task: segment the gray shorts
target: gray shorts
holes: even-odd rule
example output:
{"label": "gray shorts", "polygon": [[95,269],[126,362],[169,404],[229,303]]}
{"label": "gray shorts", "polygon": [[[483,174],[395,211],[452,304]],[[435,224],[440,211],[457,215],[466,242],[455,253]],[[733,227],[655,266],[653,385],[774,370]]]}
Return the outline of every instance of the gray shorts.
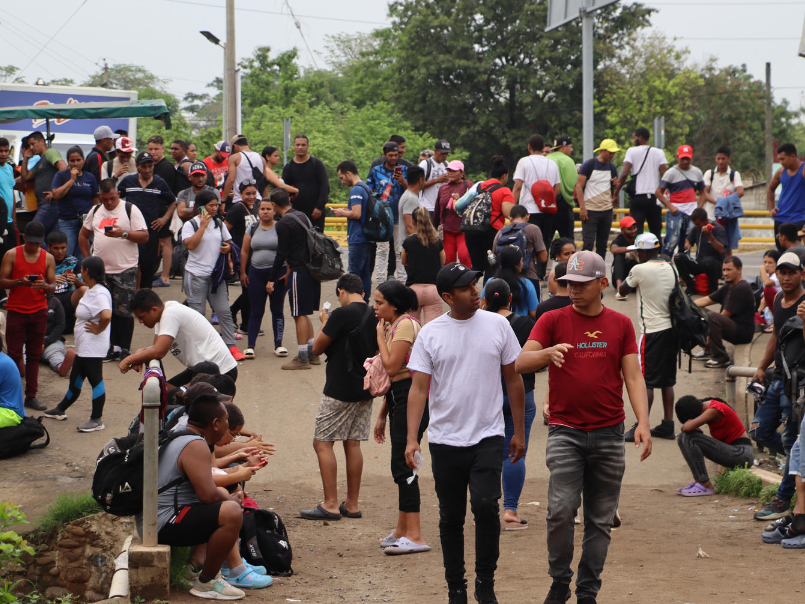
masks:
{"label": "gray shorts", "polygon": [[369,439],[372,407],[372,400],[357,402],[345,402],[323,395],[316,418],[314,439],[320,441],[344,441],[348,440],[365,441]]}
{"label": "gray shorts", "polygon": [[131,317],[132,315],[129,309],[129,303],[131,296],[135,293],[136,289],[137,267],[133,267],[117,274],[106,274],[106,282],[112,296],[113,306],[113,314],[122,317]]}

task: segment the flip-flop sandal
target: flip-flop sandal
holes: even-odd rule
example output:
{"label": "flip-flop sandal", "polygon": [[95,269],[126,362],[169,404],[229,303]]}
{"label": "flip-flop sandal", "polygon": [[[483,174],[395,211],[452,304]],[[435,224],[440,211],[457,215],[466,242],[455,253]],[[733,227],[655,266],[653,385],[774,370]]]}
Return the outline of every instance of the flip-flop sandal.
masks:
{"label": "flip-flop sandal", "polygon": [[426,544],[418,545],[405,537],[401,537],[396,543],[385,548],[384,553],[388,555],[400,555],[427,552],[431,550],[430,546]]}
{"label": "flip-flop sandal", "polygon": [[509,521],[505,522],[504,530],[508,531],[523,530],[528,529],[528,522],[522,519],[519,521]]}
{"label": "flip-flop sandal", "polygon": [[692,486],[688,487],[679,492],[679,494],[686,497],[690,497],[709,496],[714,495],[714,490],[705,488],[704,486],[697,482]]}
{"label": "flip-flop sandal", "polygon": [[339,511],[342,516],[349,518],[362,518],[362,511],[354,512],[349,512],[346,508],[344,502],[342,502],[339,507]]}
{"label": "flip-flop sandal", "polygon": [[395,545],[397,542],[396,534],[396,530],[390,533],[387,537],[380,541],[380,547],[383,549]]}
{"label": "flip-flop sandal", "polygon": [[324,509],[321,504],[314,509],[310,510],[300,510],[300,518],[311,520],[329,520],[336,521],[341,519],[341,514],[332,513]]}
{"label": "flip-flop sandal", "polygon": [[275,355],[279,357],[287,357],[288,355],[288,351],[286,348],[282,347],[277,347],[274,352]]}

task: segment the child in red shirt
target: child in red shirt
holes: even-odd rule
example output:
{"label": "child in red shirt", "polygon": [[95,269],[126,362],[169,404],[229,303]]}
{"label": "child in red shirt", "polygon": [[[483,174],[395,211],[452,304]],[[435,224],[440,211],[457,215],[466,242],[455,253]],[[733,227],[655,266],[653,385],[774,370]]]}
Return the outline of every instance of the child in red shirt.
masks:
{"label": "child in red shirt", "polygon": [[[687,497],[706,496],[714,494],[714,490],[705,465],[705,458],[728,468],[740,467],[755,462],[752,444],[743,424],[733,409],[722,400],[713,398],[699,399],[693,396],[683,396],[677,402],[675,406],[677,416],[682,426],[678,439],[680,449],[693,474],[694,481],[685,487],[678,488],[676,493]],[[707,423],[711,436],[706,435],[700,430]]]}

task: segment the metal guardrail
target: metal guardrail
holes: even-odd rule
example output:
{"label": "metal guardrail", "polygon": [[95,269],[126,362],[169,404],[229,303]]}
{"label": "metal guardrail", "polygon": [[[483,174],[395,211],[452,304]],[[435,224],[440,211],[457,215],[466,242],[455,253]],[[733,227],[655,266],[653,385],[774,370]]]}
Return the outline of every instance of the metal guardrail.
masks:
{"label": "metal guardrail", "polygon": [[[158,485],[158,446],[159,424],[159,410],[161,402],[161,388],[158,378],[152,377],[147,380],[143,390],[144,428],[143,506],[143,545],[147,547],[157,547],[157,507]],[[153,359],[148,366],[152,368],[160,368],[160,363]]]}

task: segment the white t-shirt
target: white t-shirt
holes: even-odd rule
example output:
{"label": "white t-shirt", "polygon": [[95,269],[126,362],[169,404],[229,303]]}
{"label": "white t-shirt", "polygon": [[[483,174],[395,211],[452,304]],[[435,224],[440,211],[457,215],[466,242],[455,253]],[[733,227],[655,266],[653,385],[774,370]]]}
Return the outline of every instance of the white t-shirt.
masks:
{"label": "white t-shirt", "polygon": [[[642,146],[629,148],[626,152],[624,163],[631,163],[632,167],[630,172],[630,176],[637,174],[636,190],[636,194],[640,195],[647,194],[655,194],[660,181],[659,170],[660,166],[667,165],[667,160],[663,151],[652,146],[647,156],[648,145],[640,145]],[[643,163],[645,156],[645,165]]]}
{"label": "white t-shirt", "polygon": [[514,180],[523,180],[523,185],[521,190],[518,204],[524,206],[530,214],[535,214],[540,213],[531,193],[531,188],[534,183],[540,180],[546,180],[552,185],[560,184],[560,177],[558,167],[556,163],[541,155],[530,155],[519,160],[514,173]]}
{"label": "white t-shirt", "polygon": [[77,356],[87,358],[101,358],[107,355],[110,344],[110,324],[101,333],[97,335],[85,330],[85,326],[90,322],[98,324],[100,319],[100,315],[103,310],[112,310],[112,297],[108,289],[102,285],[98,284],[88,289],[79,302],[75,312],[76,319],[74,331],[75,349]]}
{"label": "white t-shirt", "polygon": [[[723,196],[727,196],[735,192],[736,187],[743,187],[741,177],[739,172],[735,170],[734,177],[734,183],[729,180],[730,172],[730,167],[728,166],[726,172],[722,175],[717,169],[715,175],[712,175],[713,170],[707,170],[704,175],[704,182],[706,187],[710,186],[710,192],[713,197],[717,199]],[[715,220],[715,204],[708,199],[705,204],[704,207],[707,212],[709,221]]]}
{"label": "white t-shirt", "polygon": [[[446,173],[447,167],[447,162],[437,163],[433,158],[420,162],[419,166],[425,171],[425,178],[426,182],[437,178]],[[439,183],[422,190],[419,195],[421,204],[431,212],[434,212],[439,190],[443,183]],[[430,174],[428,176],[428,165],[429,161],[431,165]]]}
{"label": "white t-shirt", "polygon": [[170,349],[171,354],[184,365],[190,368],[203,361],[211,361],[217,364],[221,373],[227,373],[237,366],[236,362],[219,334],[204,316],[192,309],[176,301],[169,301],[165,303],[161,319],[155,326],[155,336],[167,335],[174,339]]}
{"label": "white t-shirt", "polygon": [[627,286],[638,289],[638,306],[640,317],[641,331],[645,334],[663,331],[672,327],[669,304],[669,298],[676,282],[674,271],[670,263],[660,259],[653,259],[633,267],[626,279]]}
{"label": "white t-shirt", "polygon": [[144,231],[148,229],[141,211],[132,204],[131,209],[131,219],[127,216],[125,201],[121,199],[117,207],[110,213],[102,204],[88,214],[83,226],[94,234],[93,245],[93,255],[100,257],[104,263],[106,274],[118,274],[126,270],[137,266],[139,257],[137,244],[127,239],[112,237],[107,237],[104,233],[106,226],[120,226],[123,230]]}
{"label": "white t-shirt", "polygon": [[431,375],[429,398],[430,423],[428,430],[428,441],[432,443],[461,447],[473,446],[485,438],[504,435],[504,421],[502,412],[503,396],[501,381],[501,365],[507,365],[516,361],[521,349],[517,339],[507,320],[496,313],[478,310],[471,319],[459,321],[445,314],[425,325],[416,340],[407,367],[411,370]]}
{"label": "white t-shirt", "polygon": [[[204,231],[201,241],[197,247],[188,251],[188,257],[185,268],[188,272],[197,277],[207,277],[211,275],[220,254],[220,247],[223,242],[230,241],[232,238],[224,223],[218,229],[216,221],[211,221]],[[201,218],[197,216],[185,223],[182,229],[182,240],[185,241],[195,235],[201,224]]]}

